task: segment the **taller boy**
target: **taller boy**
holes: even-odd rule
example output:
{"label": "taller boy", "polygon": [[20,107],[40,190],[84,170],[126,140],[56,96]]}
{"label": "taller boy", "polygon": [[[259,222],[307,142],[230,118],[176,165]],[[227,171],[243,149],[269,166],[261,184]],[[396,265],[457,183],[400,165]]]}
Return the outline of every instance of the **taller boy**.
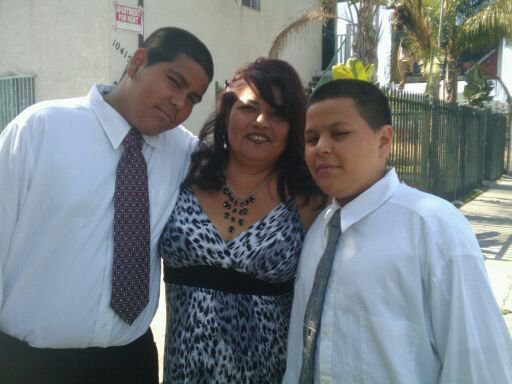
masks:
{"label": "taller boy", "polygon": [[[488,283],[480,248],[465,218],[448,202],[400,183],[394,169],[386,170],[386,159],[390,151],[393,132],[387,99],[378,88],[369,83],[355,80],[336,80],[323,85],[310,98],[306,121],[306,160],[314,179],[326,194],[334,197],[334,202],[320,214],[307,235],[298,269],[289,335],[287,369],[283,383],[363,383],[424,384],[443,383],[486,384],[512,382],[512,343]],[[333,253],[325,251],[327,232],[334,232],[331,228],[341,227],[341,235],[335,235]],[[332,255],[332,268],[325,268]],[[322,290],[322,281],[328,282]]]}
{"label": "taller boy", "polygon": [[[163,28],[154,32],[134,54],[118,87],[95,85],[84,98],[39,103],[27,109],[10,123],[0,137],[0,383],[158,383],[156,350],[149,326],[157,306],[160,277],[160,262],[156,252],[156,245],[162,229],[174,206],[180,184],[187,172],[190,154],[195,146],[195,138],[180,125],[189,115],[194,105],[200,101],[213,75],[212,58],[206,46],[189,32],[175,28]],[[127,207],[124,199],[131,199]]]}

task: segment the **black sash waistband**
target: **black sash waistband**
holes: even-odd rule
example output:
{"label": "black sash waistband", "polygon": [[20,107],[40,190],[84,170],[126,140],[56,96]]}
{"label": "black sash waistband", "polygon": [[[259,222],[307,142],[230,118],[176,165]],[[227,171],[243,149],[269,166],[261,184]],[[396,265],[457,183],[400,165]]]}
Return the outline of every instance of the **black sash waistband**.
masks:
{"label": "black sash waistband", "polygon": [[271,283],[260,280],[244,273],[224,268],[212,266],[199,266],[178,268],[174,268],[164,265],[164,281],[168,283],[210,289],[216,290],[228,293],[264,296],[277,296],[286,294],[293,291],[294,279],[281,283]]}

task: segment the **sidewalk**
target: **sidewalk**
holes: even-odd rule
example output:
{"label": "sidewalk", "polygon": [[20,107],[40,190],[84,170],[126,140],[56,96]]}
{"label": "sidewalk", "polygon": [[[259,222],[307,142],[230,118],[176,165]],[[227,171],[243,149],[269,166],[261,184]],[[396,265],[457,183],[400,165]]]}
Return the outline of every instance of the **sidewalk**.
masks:
{"label": "sidewalk", "polygon": [[512,335],[512,176],[503,176],[486,191],[460,208],[462,212],[470,222],[477,237],[485,260],[490,282],[498,304],[503,311],[508,312],[504,317],[509,329]]}

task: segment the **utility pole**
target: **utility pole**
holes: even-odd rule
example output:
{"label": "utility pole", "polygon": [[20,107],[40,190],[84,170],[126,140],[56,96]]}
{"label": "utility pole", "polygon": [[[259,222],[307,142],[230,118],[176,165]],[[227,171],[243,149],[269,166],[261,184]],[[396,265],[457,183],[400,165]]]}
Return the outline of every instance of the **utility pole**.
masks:
{"label": "utility pole", "polygon": [[[440,12],[439,24],[438,37],[438,49],[441,49],[442,39],[443,20],[444,18],[444,6],[445,0],[441,0],[440,7],[441,5]],[[443,80],[442,84],[443,94],[443,101],[446,97],[445,96],[446,89],[445,88],[446,82],[444,81],[444,77],[446,77],[446,56],[445,54],[445,59],[443,65],[444,70],[443,71]]]}
{"label": "utility pole", "polygon": [[[144,36],[142,32],[141,34],[138,35],[138,47],[140,48],[142,45],[144,40]],[[144,0],[138,0],[138,5],[143,11],[144,4]],[[142,24],[143,26],[144,22],[144,13],[143,15]],[[142,28],[142,31],[144,31],[144,25]]]}
{"label": "utility pole", "polygon": [[441,48],[441,43],[443,25],[444,13],[444,1],[446,0],[441,0],[440,7],[440,17],[439,21],[438,40],[438,48]]}

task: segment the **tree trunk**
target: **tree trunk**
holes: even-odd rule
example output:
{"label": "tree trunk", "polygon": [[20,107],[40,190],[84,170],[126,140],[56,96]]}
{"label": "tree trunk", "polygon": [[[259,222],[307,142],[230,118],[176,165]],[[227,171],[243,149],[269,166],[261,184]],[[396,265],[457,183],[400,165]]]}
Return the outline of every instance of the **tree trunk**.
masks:
{"label": "tree trunk", "polygon": [[446,101],[450,103],[455,103],[457,100],[458,73],[457,66],[457,61],[454,56],[449,52],[447,56],[446,71],[446,76],[444,81],[445,89]]}
{"label": "tree trunk", "polygon": [[398,62],[398,52],[400,43],[400,39],[403,34],[399,32],[393,31],[392,34],[391,44],[390,67],[390,81],[396,84],[400,83],[401,79]]}
{"label": "tree trunk", "polygon": [[441,67],[439,62],[433,52],[431,52],[430,61],[429,65],[431,69],[429,74],[427,78],[427,82],[425,92],[425,94],[435,100],[439,99],[439,87],[441,79]]}
{"label": "tree trunk", "polygon": [[377,69],[378,62],[377,55],[377,47],[378,39],[377,32],[375,27],[374,18],[376,7],[375,0],[361,0],[359,4],[358,21],[358,27],[354,37],[353,46],[353,53],[358,58],[366,65],[373,63]]}

